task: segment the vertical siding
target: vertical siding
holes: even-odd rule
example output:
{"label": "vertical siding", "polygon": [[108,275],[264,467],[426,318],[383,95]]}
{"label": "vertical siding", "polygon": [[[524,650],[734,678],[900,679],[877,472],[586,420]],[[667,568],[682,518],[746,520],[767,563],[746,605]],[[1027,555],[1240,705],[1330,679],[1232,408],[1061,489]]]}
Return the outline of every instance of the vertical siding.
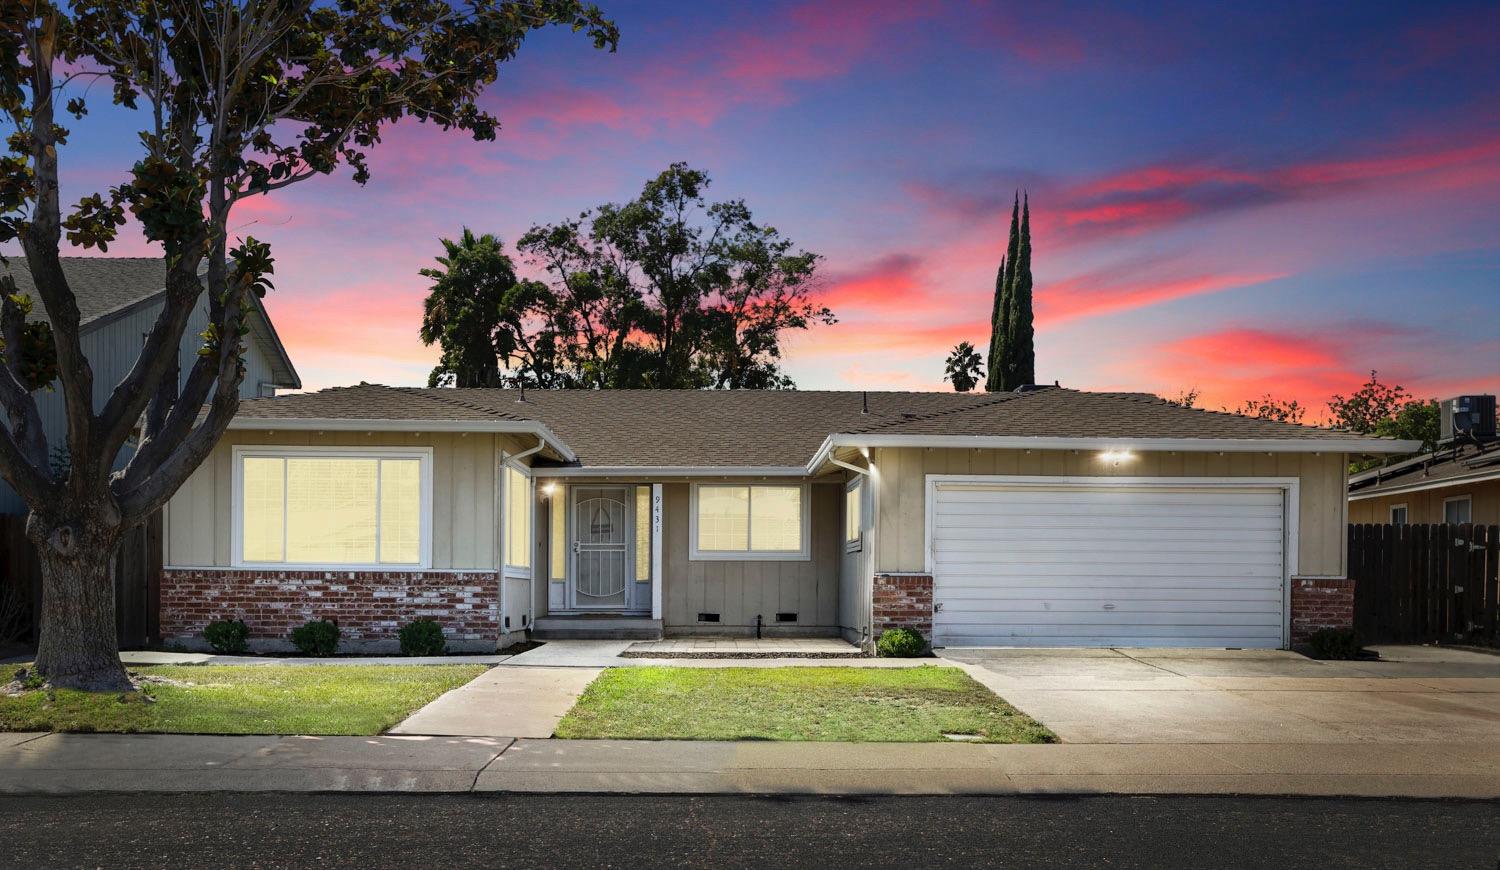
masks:
{"label": "vertical siding", "polygon": [[[94,374],[94,410],[101,410],[117,385],[131,370],[162,306],[158,304],[148,305],[82,335],[79,342]],[[36,399],[49,445],[55,450],[65,444],[67,429],[66,414],[61,395],[55,390],[37,392]],[[273,379],[270,359],[260,342],[247,341],[245,357],[246,373],[239,392],[243,399],[258,395],[259,383]],[[201,334],[208,324],[207,305],[199,305],[187,324],[179,349],[179,365],[183,382],[197,358],[197,352],[202,343]],[[25,513],[26,506],[8,485],[0,480],[0,513]],[[127,444],[116,463],[116,467],[123,467],[131,452]]]}
{"label": "vertical siding", "polygon": [[873,452],[880,488],[876,564],[881,572],[919,572],[925,569],[925,483],[927,474],[971,473],[976,474],[1078,476],[1117,476],[1298,477],[1300,484],[1298,547],[1299,574],[1309,576],[1341,576],[1345,573],[1346,478],[1347,458],[1342,454],[1290,454],[1186,452],[1140,454],[1126,467],[1103,466],[1093,451],[964,450],[917,448],[882,448]]}
{"label": "vertical siding", "polygon": [[261,432],[231,430],[168,504],[165,535],[168,565],[186,567],[228,567],[231,563],[231,529],[232,451],[234,445],[336,446],[357,447],[394,446],[433,447],[433,570],[494,570],[497,563],[496,491],[497,451],[507,444],[518,449],[506,436],[455,433]]}
{"label": "vertical siding", "polygon": [[1444,519],[1444,499],[1468,495],[1471,499],[1471,513],[1474,524],[1500,524],[1500,480],[1490,480],[1409,493],[1356,500],[1349,503],[1350,523],[1390,523],[1390,509],[1393,505],[1406,504],[1408,509],[1408,522],[1415,524],[1441,523]]}
{"label": "vertical siding", "polygon": [[[843,486],[830,483],[809,483],[810,521],[810,560],[801,561],[691,561],[689,536],[690,482],[672,482],[664,485],[663,591],[664,619],[667,630],[744,632],[753,629],[758,614],[770,629],[832,634],[838,628]],[[721,621],[716,625],[697,622],[699,612],[719,612]],[[797,612],[797,623],[775,623],[777,612]]]}

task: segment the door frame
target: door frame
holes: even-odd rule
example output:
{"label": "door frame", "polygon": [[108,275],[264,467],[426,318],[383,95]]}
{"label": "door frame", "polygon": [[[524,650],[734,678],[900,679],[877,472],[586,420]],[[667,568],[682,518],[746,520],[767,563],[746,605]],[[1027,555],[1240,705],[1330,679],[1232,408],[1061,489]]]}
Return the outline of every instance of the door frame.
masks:
{"label": "door frame", "polygon": [[1300,491],[1300,479],[1295,477],[1170,477],[1005,475],[926,474],[924,489],[924,573],[932,578],[934,599],[938,590],[934,560],[935,538],[934,534],[936,490],[944,484],[998,485],[1033,489],[1066,488],[1132,487],[1143,488],[1280,489],[1283,493],[1282,649],[1290,646],[1291,578],[1298,576],[1298,542]]}
{"label": "door frame", "polygon": [[[566,535],[567,567],[564,585],[564,601],[566,612],[631,613],[642,609],[634,600],[636,583],[634,577],[635,557],[633,486],[628,484],[604,483],[596,484],[574,484],[567,487]],[[622,551],[625,581],[622,602],[619,606],[579,605],[576,587],[578,576],[577,560],[581,544],[578,538],[576,516],[578,493],[584,489],[619,491],[624,509],[624,545]]]}

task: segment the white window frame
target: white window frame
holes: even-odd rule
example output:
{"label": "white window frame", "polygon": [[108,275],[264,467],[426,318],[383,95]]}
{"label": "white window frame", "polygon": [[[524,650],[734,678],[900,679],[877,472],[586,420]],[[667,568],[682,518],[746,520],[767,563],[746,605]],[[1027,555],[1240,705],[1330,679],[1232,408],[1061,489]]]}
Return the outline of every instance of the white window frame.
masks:
{"label": "white window frame", "polygon": [[[1400,525],[1409,524],[1409,507],[1407,503],[1398,503],[1389,506],[1389,522],[1393,525]],[[1403,520],[1398,524],[1395,515],[1397,510],[1403,511]]]}
{"label": "white window frame", "polygon": [[1447,518],[1448,512],[1448,505],[1451,503],[1467,503],[1469,506],[1469,519],[1463,522],[1472,523],[1472,495],[1461,495],[1445,498],[1443,501],[1443,523],[1460,525],[1464,523],[1449,523]]}
{"label": "white window frame", "polygon": [[[537,558],[536,549],[536,480],[531,468],[512,460],[512,454],[501,453],[500,467],[500,521],[498,531],[500,539],[501,567],[503,576],[525,579],[532,579]],[[525,566],[511,564],[508,535],[509,477],[505,472],[507,468],[517,471],[527,480],[527,503],[530,513],[527,523],[527,540],[529,564]]]}
{"label": "white window frame", "polygon": [[[416,571],[431,569],[433,528],[432,515],[432,463],[433,451],[431,447],[374,447],[238,445],[232,449],[231,524],[231,567],[254,570],[329,570]],[[339,459],[418,459],[420,467],[420,561],[416,563],[319,563],[247,561],[243,558],[243,466],[245,458],[293,459],[300,457],[311,457]],[[378,559],[380,512],[378,489],[376,503],[376,553]]]}
{"label": "white window frame", "polygon": [[[690,561],[811,561],[810,520],[811,509],[809,488],[805,482],[783,482],[767,481],[747,482],[729,481],[719,482],[710,481],[692,484],[690,494],[689,519]],[[747,549],[742,551],[699,550],[698,544],[699,490],[700,486],[721,487],[774,487],[779,488],[796,487],[801,490],[800,503],[800,539],[801,549],[797,551],[759,551],[748,549],[749,529],[747,525]]]}
{"label": "white window frame", "polygon": [[[866,502],[865,477],[861,475],[846,483],[844,490],[845,496],[842,508],[845,513],[841,526],[843,530],[844,542],[844,549],[846,553],[854,553],[862,550],[865,533],[865,523],[867,507]],[[848,494],[857,491],[856,499],[860,513],[856,536],[852,538],[848,537],[848,520],[847,513],[849,501]]]}

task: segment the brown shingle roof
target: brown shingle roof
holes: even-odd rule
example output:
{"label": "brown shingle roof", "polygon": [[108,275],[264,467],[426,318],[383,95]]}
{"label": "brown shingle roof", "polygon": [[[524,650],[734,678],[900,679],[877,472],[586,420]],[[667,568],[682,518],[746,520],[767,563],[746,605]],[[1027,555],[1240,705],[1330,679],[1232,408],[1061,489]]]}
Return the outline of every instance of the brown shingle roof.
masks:
{"label": "brown shingle roof", "polygon": [[365,384],[353,387],[241,403],[241,419],[307,419],[479,421],[537,421],[571,447],[584,467],[804,467],[829,435],[837,433],[895,436],[959,435],[1052,438],[1197,439],[1349,441],[1349,433],[1181,407],[1142,393],[1089,393],[1052,387],[1028,393],[846,392],[824,391],[685,391],[663,390],[571,391],[527,390],[523,402],[517,390],[399,388]]}
{"label": "brown shingle roof", "polygon": [[1438,486],[1448,481],[1458,482],[1500,474],[1500,441],[1484,444],[1465,443],[1443,447],[1431,453],[1424,454],[1372,469],[1350,476],[1349,491],[1351,495],[1372,496],[1395,490],[1405,490],[1412,487]]}
{"label": "brown shingle roof", "polygon": [[[166,276],[165,261],[160,257],[62,257],[61,261],[64,274],[74,294],[83,326],[104,316],[129,307],[164,292]],[[14,277],[17,289],[31,296],[35,303],[34,318],[44,317],[43,308],[25,258],[12,255],[0,270]]]}

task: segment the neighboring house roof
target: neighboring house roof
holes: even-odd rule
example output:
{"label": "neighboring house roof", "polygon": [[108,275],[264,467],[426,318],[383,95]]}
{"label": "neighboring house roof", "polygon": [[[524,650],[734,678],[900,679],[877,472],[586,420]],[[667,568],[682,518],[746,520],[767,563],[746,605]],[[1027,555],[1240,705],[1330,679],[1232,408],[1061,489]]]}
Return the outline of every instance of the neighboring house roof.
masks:
{"label": "neighboring house roof", "polygon": [[786,473],[816,470],[837,448],[865,446],[937,446],[1218,450],[1287,450],[1379,453],[1414,449],[1411,443],[1354,436],[1344,432],[1180,407],[1145,394],[1083,392],[1055,387],[1020,393],[635,390],[583,391],[526,390],[492,389],[422,389],[363,384],[299,395],[243,401],[234,428],[388,428],[521,432],[530,422],[560,440],[564,461],[589,469],[710,469],[743,473]]}
{"label": "neighboring house roof", "polygon": [[[62,267],[80,311],[80,331],[84,333],[101,328],[141,307],[158,302],[165,293],[166,269],[164,259],[157,257],[62,257]],[[261,301],[256,297],[255,308],[249,319],[251,334],[271,361],[277,378],[274,386],[295,389],[301,388],[300,379]],[[46,320],[45,309],[39,297],[25,258],[13,255],[0,270],[9,273],[14,279],[18,290],[32,296],[35,303],[31,320]]]}
{"label": "neighboring house roof", "polygon": [[1483,444],[1465,443],[1447,447],[1353,475],[1349,479],[1349,499],[1353,500],[1427,490],[1491,480],[1500,480],[1500,441]]}

